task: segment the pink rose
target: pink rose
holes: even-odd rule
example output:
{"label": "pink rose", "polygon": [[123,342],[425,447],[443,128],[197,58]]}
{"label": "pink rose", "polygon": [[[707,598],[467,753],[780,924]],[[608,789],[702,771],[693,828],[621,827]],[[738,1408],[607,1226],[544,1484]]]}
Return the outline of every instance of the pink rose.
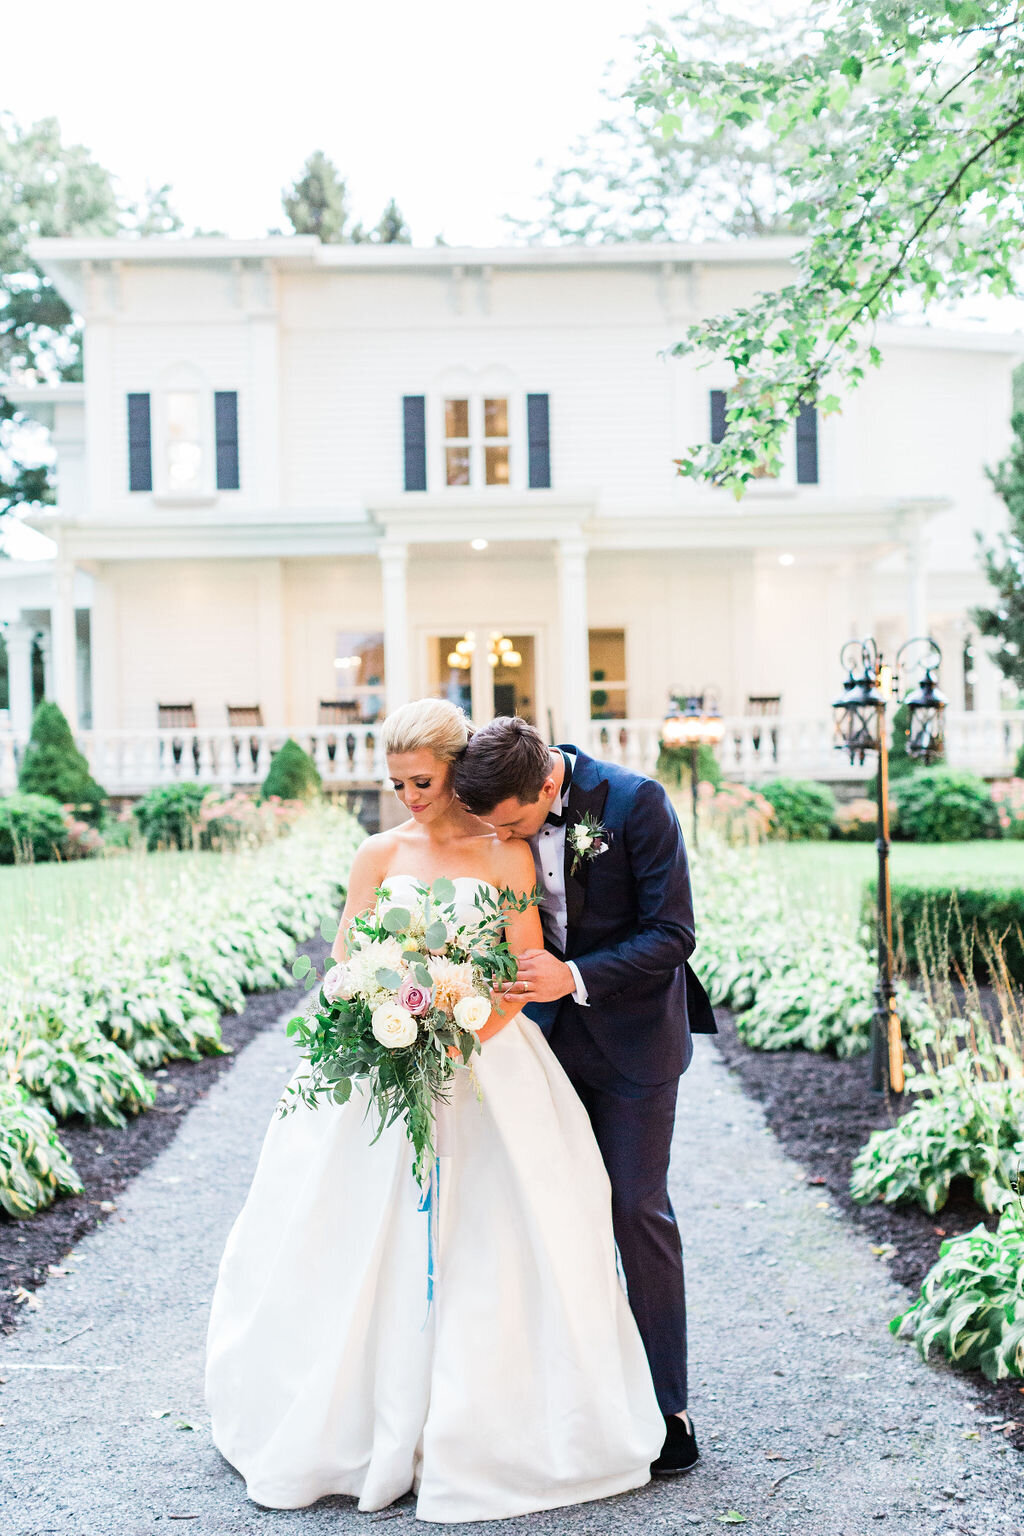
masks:
{"label": "pink rose", "polygon": [[414,1016],[422,1016],[429,1008],[433,1000],[433,989],[424,987],[415,981],[411,977],[407,977],[400,988],[398,995],[398,1003]]}

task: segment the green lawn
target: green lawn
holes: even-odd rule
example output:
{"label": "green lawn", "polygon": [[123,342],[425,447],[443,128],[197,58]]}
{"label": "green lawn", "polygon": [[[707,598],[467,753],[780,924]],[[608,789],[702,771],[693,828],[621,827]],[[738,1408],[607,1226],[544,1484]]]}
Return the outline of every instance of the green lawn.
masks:
{"label": "green lawn", "polygon": [[[792,889],[802,888],[807,900],[823,900],[849,912],[857,913],[864,883],[876,874],[877,857],[873,844],[828,842],[765,843],[751,853],[764,867],[777,872]],[[893,843],[891,850],[891,874],[894,881],[910,878],[935,883],[951,882],[965,886],[1024,883],[1024,844],[1018,841],[987,840],[952,844]]]}
{"label": "green lawn", "polygon": [[7,960],[18,938],[30,935],[34,944],[59,944],[66,934],[87,930],[93,921],[109,918],[112,912],[131,908],[137,911],[140,921],[144,921],[149,898],[163,890],[181,869],[194,867],[197,860],[205,861],[221,859],[220,853],[193,852],[131,853],[64,864],[53,863],[0,867],[0,966]]}

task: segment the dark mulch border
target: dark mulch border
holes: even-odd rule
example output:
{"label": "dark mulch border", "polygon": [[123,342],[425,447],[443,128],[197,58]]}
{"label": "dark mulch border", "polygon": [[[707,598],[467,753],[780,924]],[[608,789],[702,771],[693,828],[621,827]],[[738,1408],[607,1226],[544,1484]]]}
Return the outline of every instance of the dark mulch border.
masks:
{"label": "dark mulch border", "polygon": [[[169,1061],[156,1075],[159,1096],[153,1109],[131,1120],[120,1130],[71,1121],[59,1127],[59,1134],[70,1153],[84,1187],[82,1195],[63,1198],[36,1216],[15,1221],[0,1213],[0,1331],[10,1334],[25,1311],[25,1304],[14,1301],[13,1292],[19,1287],[32,1292],[47,1279],[47,1265],[54,1265],[102,1220],[117,1218],[115,1209],[103,1210],[104,1205],[116,1206],[117,1195],[171,1142],[188,1111],[232,1065],[238,1053],[258,1033],[274,1026],[285,1011],[298,1005],[305,995],[302,987],[249,996],[243,1013],[221,1016],[223,1041],[231,1047],[231,1054],[193,1061]],[[319,963],[326,952],[326,945],[317,937],[297,949]]]}
{"label": "dark mulch border", "polygon": [[[737,1037],[732,1014],[716,1009],[720,1032],[715,1042],[746,1093],[763,1105],[767,1121],[788,1154],[806,1170],[808,1183],[822,1187],[847,1217],[878,1247],[889,1243],[896,1251],[886,1259],[891,1276],[914,1297],[936,1258],[942,1238],[966,1232],[983,1221],[993,1229],[996,1217],[985,1218],[972,1201],[969,1187],[954,1187],[948,1204],[933,1217],[915,1206],[856,1205],[849,1196],[848,1181],[852,1160],[874,1129],[890,1126],[906,1107],[906,1102],[871,1093],[867,1056],[845,1061],[805,1051],[762,1052],[746,1047]],[[1021,1421],[1022,1428],[1006,1433],[1007,1443],[1024,1452],[1024,1387],[1018,1382],[989,1383],[979,1372],[960,1373],[972,1385],[986,1414],[998,1416],[1000,1422]]]}

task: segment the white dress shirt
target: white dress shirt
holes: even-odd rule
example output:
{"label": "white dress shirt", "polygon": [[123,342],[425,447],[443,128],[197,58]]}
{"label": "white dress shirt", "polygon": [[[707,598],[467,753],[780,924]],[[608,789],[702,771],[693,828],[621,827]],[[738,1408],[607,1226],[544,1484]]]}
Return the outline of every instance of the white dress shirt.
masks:
{"label": "white dress shirt", "polygon": [[[545,824],[529,841],[534,860],[538,882],[543,892],[540,909],[545,937],[564,952],[567,935],[567,907],[564,864],[567,827],[564,821],[560,826]],[[588,1006],[587,990],[576,965],[568,960],[568,966],[576,982],[576,990],[571,995],[574,1001],[581,1006]],[[566,815],[568,800],[568,787],[564,782],[558,803],[552,803],[552,813]],[[571,754],[567,754],[573,767],[576,760]]]}

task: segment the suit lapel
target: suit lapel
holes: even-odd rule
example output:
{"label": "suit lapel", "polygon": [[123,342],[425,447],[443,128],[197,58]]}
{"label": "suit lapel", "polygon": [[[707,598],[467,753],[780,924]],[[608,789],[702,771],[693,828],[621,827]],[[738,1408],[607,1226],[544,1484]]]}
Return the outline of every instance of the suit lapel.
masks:
{"label": "suit lapel", "polygon": [[584,909],[590,860],[580,860],[574,875],[572,869],[574,857],[570,836],[571,830],[588,813],[597,821],[601,820],[609,789],[608,781],[598,776],[596,764],[583,753],[578,752],[568,799],[564,861],[564,872],[566,899],[566,953],[571,956],[574,945],[574,934],[580,923]]}

